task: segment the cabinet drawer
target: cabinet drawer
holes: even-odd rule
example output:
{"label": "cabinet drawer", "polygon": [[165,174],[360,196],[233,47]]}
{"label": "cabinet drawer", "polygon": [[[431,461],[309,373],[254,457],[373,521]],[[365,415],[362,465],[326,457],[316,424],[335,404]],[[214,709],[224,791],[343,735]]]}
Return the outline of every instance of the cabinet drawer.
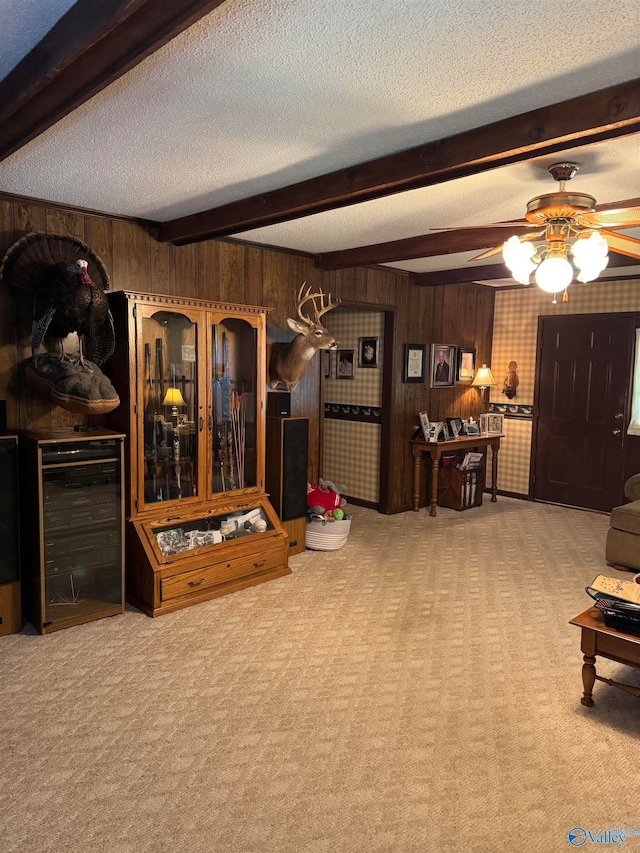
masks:
{"label": "cabinet drawer", "polygon": [[200,592],[230,580],[247,576],[276,568],[284,564],[284,560],[282,544],[280,543],[274,548],[259,552],[251,556],[239,558],[232,558],[199,570],[190,571],[161,580],[161,600],[165,601]]}

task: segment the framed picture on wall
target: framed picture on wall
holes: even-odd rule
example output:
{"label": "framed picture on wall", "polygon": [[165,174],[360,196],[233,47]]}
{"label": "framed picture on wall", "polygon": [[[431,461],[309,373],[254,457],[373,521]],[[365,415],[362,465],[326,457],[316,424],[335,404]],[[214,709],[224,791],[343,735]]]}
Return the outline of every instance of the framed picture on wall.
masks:
{"label": "framed picture on wall", "polygon": [[378,355],[379,337],[359,337],[358,362],[358,366],[365,368],[378,368]]}
{"label": "framed picture on wall", "polygon": [[432,344],[431,351],[431,388],[446,387],[453,387],[455,383],[456,372],[457,368],[456,357],[456,346],[445,344]]}
{"label": "framed picture on wall", "polygon": [[355,379],[355,349],[337,349],[336,379]]}
{"label": "framed picture on wall", "polygon": [[475,348],[458,347],[457,372],[457,381],[462,382],[472,381],[475,374],[475,368],[476,352]]}
{"label": "framed picture on wall", "polygon": [[425,363],[426,345],[416,344],[405,344],[404,372],[403,379],[404,383],[414,382],[419,383],[424,382],[425,376]]}

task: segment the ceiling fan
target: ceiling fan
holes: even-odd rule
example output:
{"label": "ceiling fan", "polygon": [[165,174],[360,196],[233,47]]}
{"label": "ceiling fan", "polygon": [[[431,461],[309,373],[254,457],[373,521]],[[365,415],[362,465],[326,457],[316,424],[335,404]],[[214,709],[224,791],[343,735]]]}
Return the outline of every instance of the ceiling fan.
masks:
{"label": "ceiling fan", "polygon": [[504,228],[511,225],[535,229],[530,233],[511,237],[506,241],[474,257],[470,261],[476,261],[489,257],[502,251],[505,263],[516,280],[523,284],[530,284],[530,274],[535,271],[535,282],[544,290],[554,294],[567,288],[573,279],[575,271],[570,261],[570,256],[578,272],[576,280],[584,282],[596,279],[608,263],[608,249],[640,260],[640,240],[616,232],[621,229],[640,227],[640,206],[624,207],[597,211],[595,198],[587,193],[566,191],[566,183],[579,171],[579,163],[562,162],[549,166],[548,171],[559,184],[558,191],[533,198],[528,202],[524,219],[496,223],[488,227]]}

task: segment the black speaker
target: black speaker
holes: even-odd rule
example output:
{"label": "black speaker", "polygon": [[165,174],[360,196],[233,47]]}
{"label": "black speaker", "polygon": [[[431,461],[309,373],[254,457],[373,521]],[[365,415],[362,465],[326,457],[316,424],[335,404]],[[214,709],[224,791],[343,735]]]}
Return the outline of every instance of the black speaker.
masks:
{"label": "black speaker", "polygon": [[286,521],[306,516],[309,422],[307,418],[267,417],[266,457],[266,488],[272,504],[281,520]]}
{"label": "black speaker", "polygon": [[268,392],[267,399],[267,415],[271,417],[289,417],[291,413],[291,393],[286,391]]}

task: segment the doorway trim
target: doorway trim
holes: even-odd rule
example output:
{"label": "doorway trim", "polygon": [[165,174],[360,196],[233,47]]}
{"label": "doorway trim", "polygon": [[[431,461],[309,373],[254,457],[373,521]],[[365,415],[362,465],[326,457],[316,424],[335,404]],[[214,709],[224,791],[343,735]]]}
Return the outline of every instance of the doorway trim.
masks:
{"label": "doorway trim", "polygon": [[[395,385],[393,381],[395,360],[396,326],[396,307],[391,305],[374,304],[351,301],[342,301],[338,310],[343,309],[353,311],[383,314],[384,329],[383,338],[382,391],[382,418],[381,423],[378,489],[378,503],[350,499],[352,503],[376,509],[381,513],[388,514],[391,489],[390,479],[391,475],[390,461],[393,435],[393,413],[395,405]],[[324,440],[324,377],[321,370],[319,388],[319,428],[318,471],[323,472]]]}

